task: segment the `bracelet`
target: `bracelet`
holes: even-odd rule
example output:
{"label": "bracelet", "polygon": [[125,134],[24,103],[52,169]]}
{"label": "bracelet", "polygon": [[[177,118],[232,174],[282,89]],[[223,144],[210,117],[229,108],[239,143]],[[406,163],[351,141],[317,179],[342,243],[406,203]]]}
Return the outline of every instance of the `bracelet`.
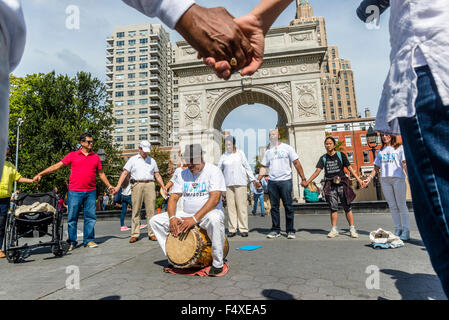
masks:
{"label": "bracelet", "polygon": [[168,219],[170,220],[174,218],[178,218],[175,216],[173,216]]}
{"label": "bracelet", "polygon": [[192,215],[192,217],[194,220],[197,225],[198,223],[198,222],[194,215]]}

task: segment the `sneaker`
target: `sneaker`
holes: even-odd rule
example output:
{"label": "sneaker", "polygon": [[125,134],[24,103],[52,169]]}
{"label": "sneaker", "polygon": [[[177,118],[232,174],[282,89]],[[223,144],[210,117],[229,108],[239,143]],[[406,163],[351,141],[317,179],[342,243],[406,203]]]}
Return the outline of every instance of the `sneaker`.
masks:
{"label": "sneaker", "polygon": [[281,236],[280,232],[275,231],[271,231],[267,236],[267,238],[272,239],[277,238]]}
{"label": "sneaker", "polygon": [[147,227],[147,224],[142,224],[141,226],[140,224],[140,229],[145,229],[143,228]]}
{"label": "sneaker", "polygon": [[400,229],[395,229],[394,234],[394,235],[399,237],[400,235],[401,237],[402,230]]}
{"label": "sneaker", "polygon": [[327,237],[329,238],[333,238],[339,235],[339,233],[337,229],[330,229],[332,230],[328,233]]}
{"label": "sneaker", "polygon": [[236,236],[236,232],[229,232],[227,235],[228,239],[229,238]]}
{"label": "sneaker", "polygon": [[130,228],[126,226],[122,226],[120,229],[120,231],[129,231],[130,229]]}
{"label": "sneaker", "polygon": [[351,238],[358,238],[359,236],[355,228],[350,228],[350,234]]}
{"label": "sneaker", "polygon": [[408,230],[403,230],[401,235],[400,238],[402,241],[406,241],[410,240],[410,231]]}
{"label": "sneaker", "polygon": [[74,250],[76,248],[75,245],[71,244],[71,246],[70,244],[68,250],[69,252]]}
{"label": "sneaker", "polygon": [[90,242],[85,245],[85,247],[92,248],[97,248],[98,246],[98,244],[97,244],[93,241]]}
{"label": "sneaker", "polygon": [[287,236],[287,239],[295,239],[296,238],[295,233],[291,232],[289,232]]}
{"label": "sneaker", "polygon": [[248,232],[242,232],[241,235],[241,237],[248,237]]}
{"label": "sneaker", "polygon": [[256,216],[256,213],[254,212],[251,213],[253,214],[251,215]]}
{"label": "sneaker", "polygon": [[213,266],[211,266],[208,276],[215,277],[219,274],[223,272],[223,267],[219,268],[217,268]]}
{"label": "sneaker", "polygon": [[0,250],[0,258],[5,258],[6,256],[2,250]]}

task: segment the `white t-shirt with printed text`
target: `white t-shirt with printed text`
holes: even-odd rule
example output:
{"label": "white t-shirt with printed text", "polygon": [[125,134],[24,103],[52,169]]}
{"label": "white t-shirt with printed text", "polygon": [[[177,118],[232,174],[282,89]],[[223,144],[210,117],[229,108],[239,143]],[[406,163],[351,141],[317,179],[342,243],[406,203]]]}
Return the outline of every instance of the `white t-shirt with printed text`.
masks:
{"label": "white t-shirt with printed text", "polygon": [[269,167],[269,180],[274,181],[283,181],[292,179],[292,174],[291,163],[299,158],[297,154],[293,148],[289,145],[282,143],[279,145],[270,147],[265,153],[264,157],[262,161],[262,166]]}
{"label": "white t-shirt with printed text", "polygon": [[[188,169],[183,170],[180,174],[176,176],[172,190],[172,193],[181,193],[184,201],[183,204],[184,212],[190,214],[194,214],[200,210],[208,200],[211,192],[216,191],[226,192],[226,186],[224,177],[222,172],[214,165],[206,163],[202,171],[195,175]],[[223,210],[221,199],[215,209]]]}
{"label": "white t-shirt with printed text", "polygon": [[405,161],[405,157],[404,153],[403,146],[401,146],[396,149],[391,146],[387,146],[381,150],[377,153],[376,158],[374,164],[380,168],[380,175],[382,178],[387,177],[394,177],[401,178],[405,179],[405,174],[403,170],[402,162]]}

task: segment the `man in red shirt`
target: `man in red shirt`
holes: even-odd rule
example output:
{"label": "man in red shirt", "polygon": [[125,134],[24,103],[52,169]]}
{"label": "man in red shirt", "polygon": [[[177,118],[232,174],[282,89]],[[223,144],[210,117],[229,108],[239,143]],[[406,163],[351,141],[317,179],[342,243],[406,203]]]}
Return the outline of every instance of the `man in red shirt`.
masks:
{"label": "man in red shirt", "polygon": [[110,191],[114,191],[103,170],[99,156],[92,151],[94,141],[90,134],[85,133],[80,136],[81,149],[70,153],[59,162],[44,170],[33,178],[34,182],[39,182],[43,176],[54,172],[67,165],[71,165],[71,172],[69,184],[68,201],[68,234],[69,252],[76,247],[78,215],[82,205],[83,206],[84,228],[83,235],[83,243],[85,247],[94,248],[99,246],[94,242],[95,238],[94,228],[96,221],[96,173],[98,172],[100,178]]}

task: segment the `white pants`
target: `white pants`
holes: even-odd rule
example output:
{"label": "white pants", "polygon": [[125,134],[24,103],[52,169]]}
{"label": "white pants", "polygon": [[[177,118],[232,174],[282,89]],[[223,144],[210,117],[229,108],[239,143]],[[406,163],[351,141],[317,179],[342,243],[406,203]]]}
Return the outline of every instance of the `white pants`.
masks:
{"label": "white pants", "polygon": [[0,176],[1,178],[4,165],[6,149],[8,137],[9,111],[9,55],[9,51],[6,45],[6,41],[1,28],[0,29]]}
{"label": "white pants", "polygon": [[410,214],[406,202],[406,191],[407,189],[405,179],[394,177],[382,177],[381,181],[383,193],[385,198],[388,203],[392,216],[394,223],[396,229],[406,230],[410,230]]}
{"label": "white pants", "polygon": [[[213,266],[220,269],[223,265],[223,254],[225,242],[224,212],[220,210],[215,209],[206,214],[198,225],[207,231],[207,233],[212,242],[212,250]],[[166,256],[166,240],[170,231],[168,212],[166,212],[153,216],[150,221],[151,227],[156,237],[158,242],[164,253]],[[189,214],[178,210],[176,213],[176,217],[192,217],[193,214]]]}

